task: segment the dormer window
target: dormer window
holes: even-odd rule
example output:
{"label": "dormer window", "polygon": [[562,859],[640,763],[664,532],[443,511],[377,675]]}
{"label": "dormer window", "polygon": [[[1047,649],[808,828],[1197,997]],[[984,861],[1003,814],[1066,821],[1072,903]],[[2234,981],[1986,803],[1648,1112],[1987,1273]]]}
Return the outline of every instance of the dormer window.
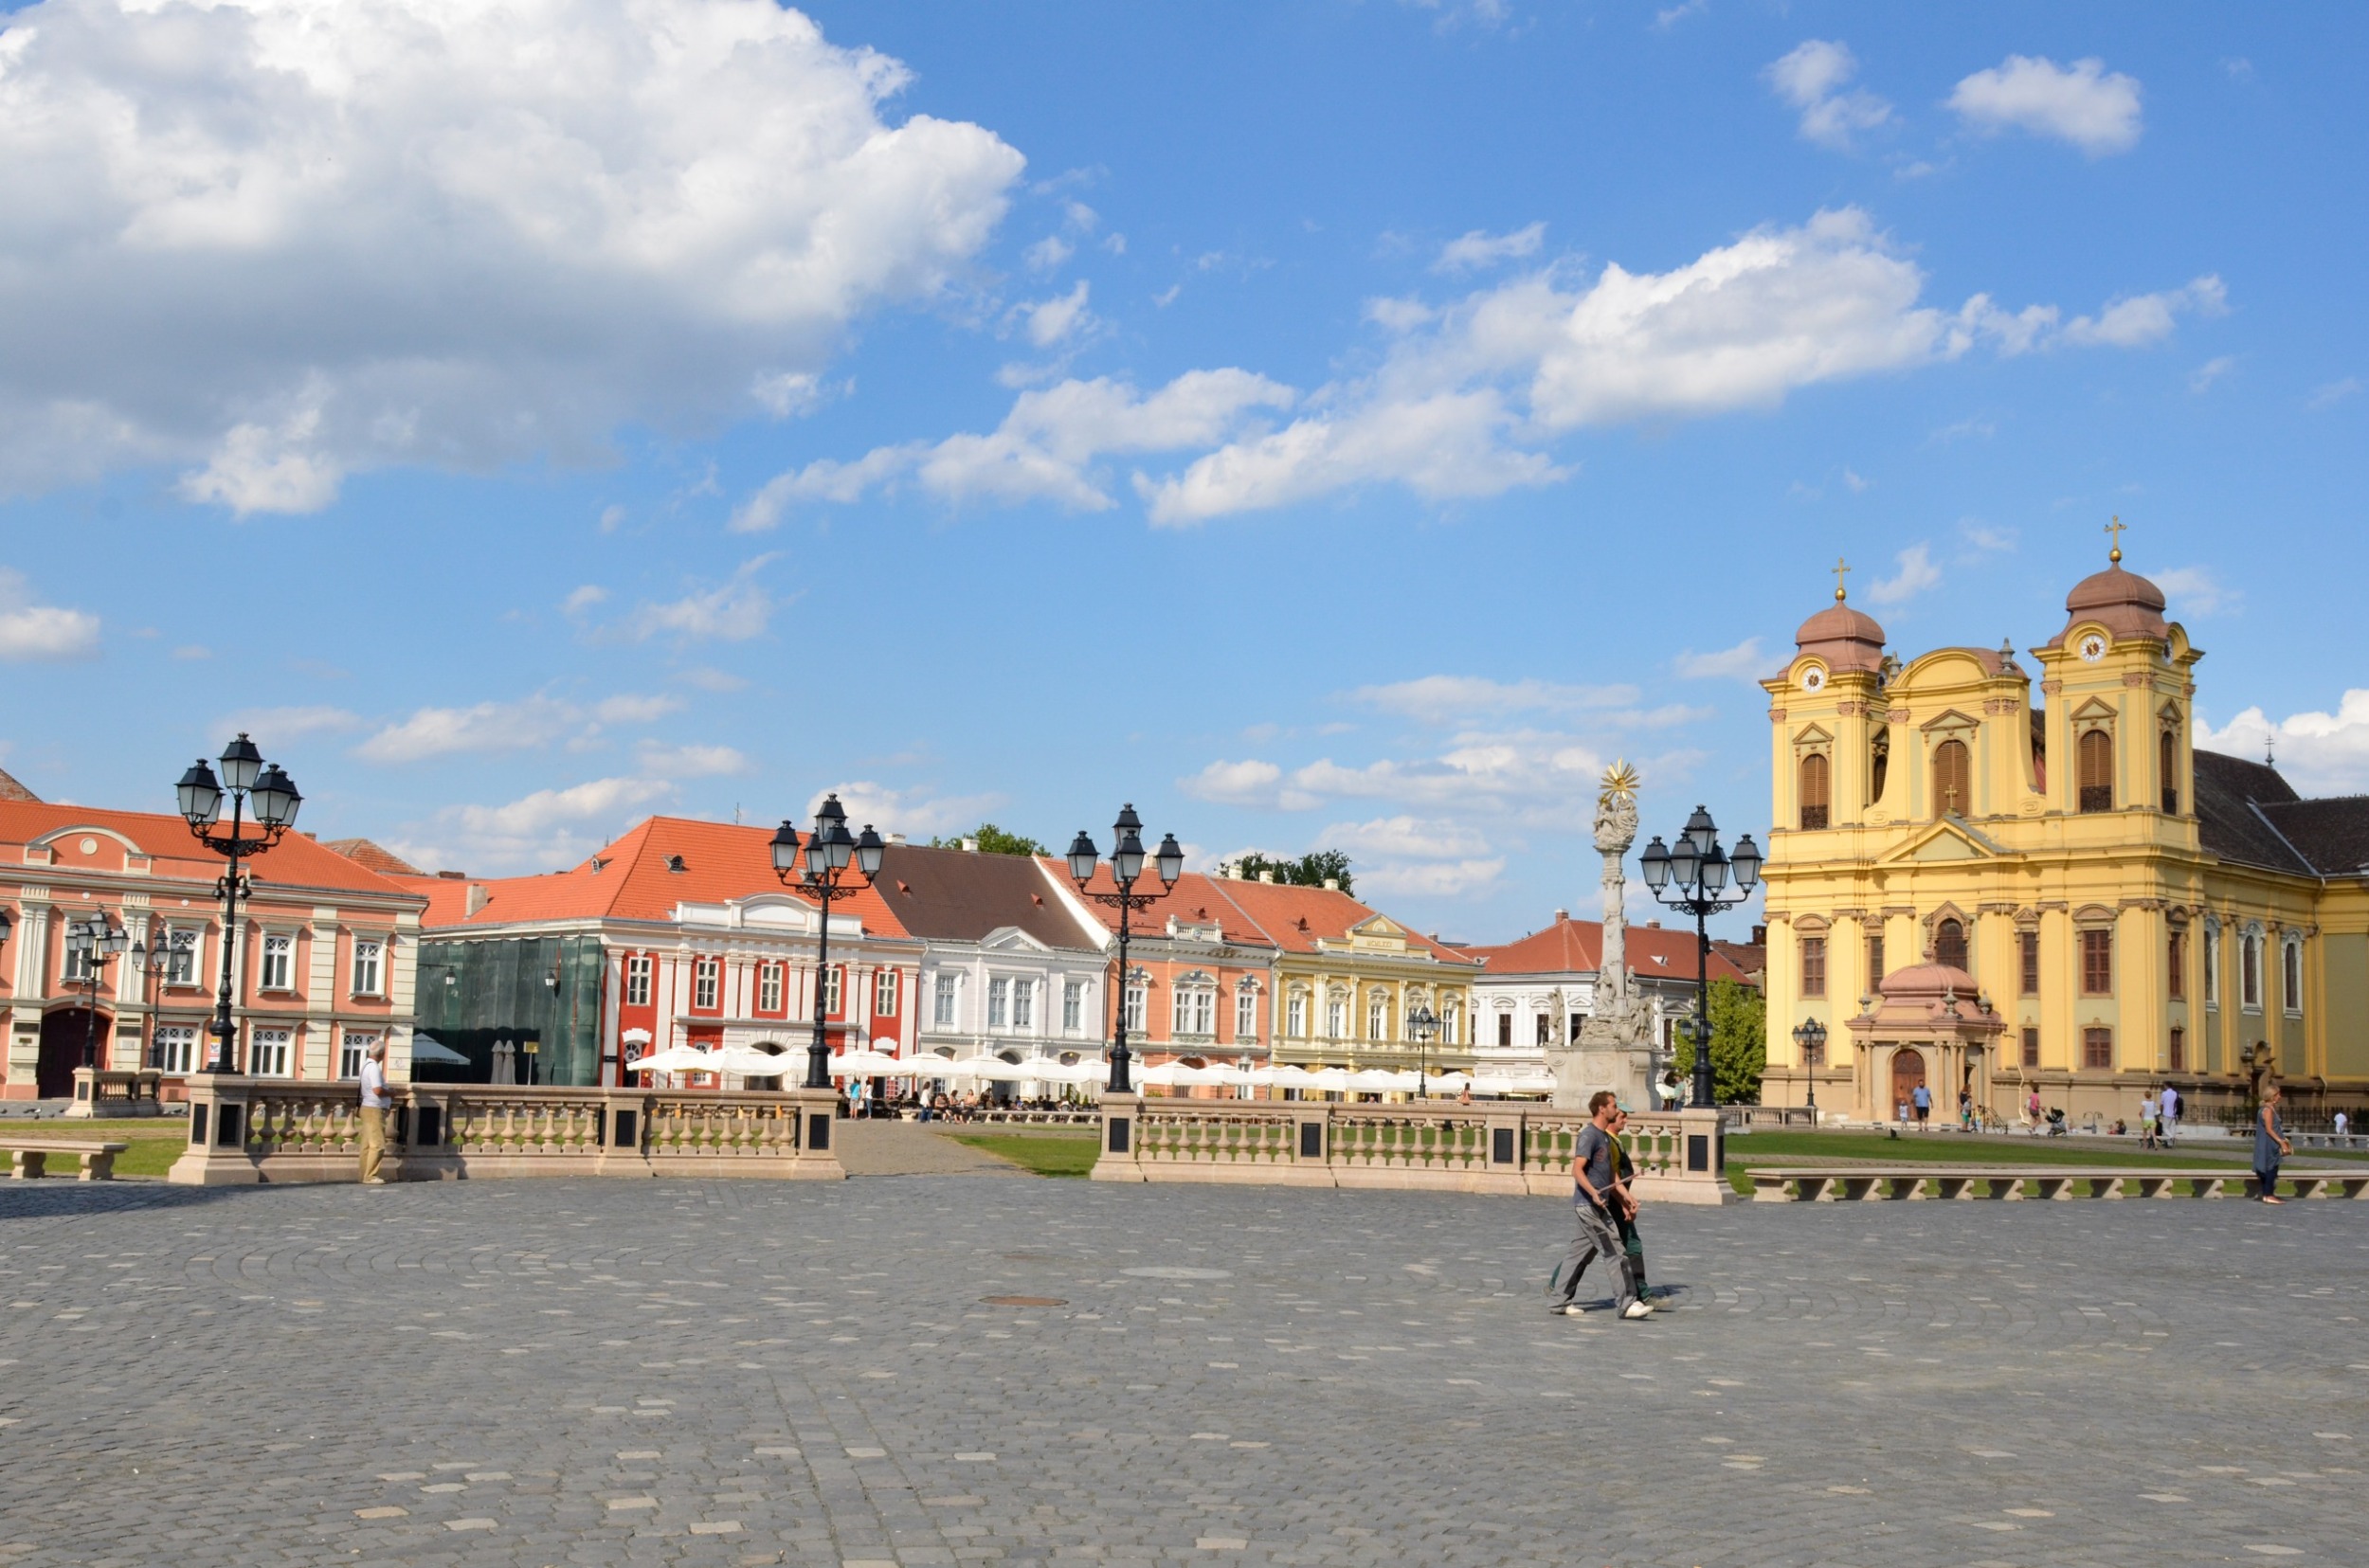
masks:
{"label": "dormer window", "polygon": [[683,873],[686,869],[684,857],[679,855],[668,855],[665,858],[665,867],[668,872],[677,874]]}

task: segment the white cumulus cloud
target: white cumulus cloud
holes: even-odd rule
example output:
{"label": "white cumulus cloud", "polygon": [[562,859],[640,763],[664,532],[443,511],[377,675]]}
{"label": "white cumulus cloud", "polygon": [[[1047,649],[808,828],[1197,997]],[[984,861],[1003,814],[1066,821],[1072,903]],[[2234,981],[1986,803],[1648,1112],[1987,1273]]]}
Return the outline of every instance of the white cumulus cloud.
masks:
{"label": "white cumulus cloud", "polygon": [[1781,99],[1800,112],[1799,134],[1806,140],[1839,151],[1850,150],[1854,134],[1886,124],[1893,116],[1890,102],[1865,90],[1843,90],[1857,73],[1858,63],[1853,52],[1839,41],[1808,40],[1765,68],[1763,75]]}
{"label": "white cumulus cloud", "polygon": [[12,568],[0,568],[0,661],[45,661],[88,658],[98,651],[100,622],[97,616],[86,611],[37,603],[25,574]]}
{"label": "white cumulus cloud", "polygon": [[573,725],[578,716],[573,707],[539,694],[515,702],[488,701],[464,708],[425,707],[371,735],[355,748],[355,755],[367,761],[394,764],[417,762],[458,753],[484,753],[541,747],[557,738]]}
{"label": "white cumulus cloud", "polygon": [[1040,349],[1054,347],[1093,326],[1094,318],[1087,308],[1089,283],[1081,279],[1069,293],[1022,307],[1020,311],[1030,342]]}
{"label": "white cumulus cloud", "polygon": [[[808,818],[829,794],[838,794],[853,833],[868,822],[883,836],[895,832],[916,838],[948,835],[976,825],[1007,802],[1004,795],[989,793],[966,796],[948,796],[918,788],[900,790],[861,780],[841,783],[829,789],[815,791],[808,803]],[[803,837],[806,824],[797,823]]]}
{"label": "white cumulus cloud", "polygon": [[425,823],[393,837],[389,847],[415,864],[462,869],[478,874],[547,870],[573,863],[618,836],[652,805],[673,793],[670,784],[652,778],[615,777],[593,780],[568,787],[542,789],[500,805],[465,804],[445,808]]}
{"label": "white cumulus cloud", "polygon": [[242,512],[315,510],[332,500],[344,475],[397,463],[479,470],[520,460],[595,460],[621,423],[707,428],[739,412],[790,411],[857,317],[885,304],[931,298],[957,284],[1002,218],[1024,160],[981,126],[885,112],[909,74],[887,56],[828,43],[813,21],[770,0],[363,0],[41,1],[9,13],[0,61],[0,490],[31,491],[136,462],[184,466],[183,495]]}
{"label": "white cumulus cloud", "polygon": [[2259,707],[2250,707],[2217,730],[2199,725],[2197,746],[2258,761],[2270,750],[2282,773],[2305,795],[2369,793],[2369,688],[2345,690],[2335,712],[2304,712],[2274,721]]}
{"label": "white cumulus cloud", "polygon": [[2183,288],[2125,297],[2110,302],[2095,316],[2079,316],[2067,323],[2062,333],[2066,342],[2087,347],[2142,348],[2162,340],[2174,332],[2178,315],[2193,313],[2212,316],[2227,313],[2226,290],[2219,277],[2208,275],[2196,279]]}
{"label": "white cumulus cloud", "polygon": [[1892,576],[1872,582],[1866,595],[1874,604],[1890,605],[1902,604],[1938,584],[1942,577],[1941,568],[1932,561],[1929,547],[1921,543],[1896,553],[1896,570]]}
{"label": "white cumulus cloud", "polygon": [[2014,128],[2069,142],[2093,157],[2129,150],[2142,135],[2142,84],[2129,75],[2106,72],[2101,59],[2082,59],[2067,68],[2047,58],[2010,55],[2000,65],[1974,73],[1958,82],[1947,103],[1971,128],[1991,135]]}
{"label": "white cumulus cloud", "polygon": [[1509,261],[1530,258],[1541,250],[1546,224],[1535,222],[1522,228],[1501,235],[1492,235],[1482,230],[1472,230],[1443,246],[1432,268],[1436,272],[1455,272],[1497,265]]}
{"label": "white cumulus cloud", "polygon": [[765,554],[743,564],[728,581],[712,588],[695,591],[678,600],[640,605],[624,628],[637,640],[665,635],[684,641],[698,640],[746,641],[765,633],[775,601],[755,575],[774,558]]}
{"label": "white cumulus cloud", "polygon": [[1760,638],[1748,638],[1729,648],[1702,653],[1683,651],[1674,661],[1675,673],[1687,678],[1721,678],[1750,677],[1762,673],[1764,660]]}

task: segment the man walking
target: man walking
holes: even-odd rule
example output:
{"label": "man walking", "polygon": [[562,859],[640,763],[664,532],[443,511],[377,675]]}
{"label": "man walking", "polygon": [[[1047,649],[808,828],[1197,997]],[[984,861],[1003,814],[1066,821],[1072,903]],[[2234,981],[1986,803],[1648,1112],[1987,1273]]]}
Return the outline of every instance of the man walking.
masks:
{"label": "man walking", "polygon": [[1925,1084],[1919,1082],[1912,1092],[1912,1105],[1918,1129],[1921,1133],[1926,1130],[1931,1106],[1931,1092]]}
{"label": "man walking", "polygon": [[2162,1088],[2160,1100],[2160,1137],[2165,1146],[2169,1146],[2177,1131],[2177,1125],[2181,1106],[2181,1097],[2176,1089],[2167,1083]]}
{"label": "man walking", "polygon": [[1614,1123],[1610,1130],[1613,1144],[1616,1199],[1614,1216],[1623,1250],[1623,1264],[1627,1273],[1630,1291],[1639,1301],[1651,1307],[1641,1236],[1637,1225],[1638,1202],[1634,1186],[1635,1168],[1624,1141],[1630,1116],[1625,1108],[1616,1108]]}
{"label": "man walking", "polygon": [[368,1048],[361,1070],[359,1112],[361,1127],[359,1173],[363,1184],[388,1184],[380,1170],[385,1149],[385,1117],[389,1102],[384,1065],[386,1047],[383,1038],[373,1041]]}
{"label": "man walking", "polygon": [[1622,1319],[1647,1318],[1653,1309],[1634,1293],[1612,1206],[1622,1201],[1616,1188],[1615,1148],[1611,1131],[1618,1114],[1617,1097],[1609,1090],[1600,1090],[1589,1101],[1590,1121],[1581,1131],[1572,1166],[1577,1234],[1564,1260],[1550,1278],[1547,1289],[1550,1313],[1579,1315],[1582,1311],[1574,1300],[1580,1279],[1589,1264],[1600,1255],[1615,1266],[1616,1308]]}

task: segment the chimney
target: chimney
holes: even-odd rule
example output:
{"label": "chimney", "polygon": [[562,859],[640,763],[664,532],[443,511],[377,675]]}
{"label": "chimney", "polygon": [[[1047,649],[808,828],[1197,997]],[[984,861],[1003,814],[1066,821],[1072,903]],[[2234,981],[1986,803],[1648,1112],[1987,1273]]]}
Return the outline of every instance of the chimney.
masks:
{"label": "chimney", "polygon": [[1767,926],[1763,924],[1754,924],[1751,928],[1751,946],[1765,946],[1767,938]]}
{"label": "chimney", "polygon": [[1569,911],[1565,909],[1559,908],[1554,910],[1554,919],[1556,923],[1566,922],[1569,918]]}
{"label": "chimney", "polygon": [[464,916],[471,917],[484,909],[490,901],[490,892],[483,883],[473,882],[468,884],[465,890]]}
{"label": "chimney", "polygon": [[1259,875],[1259,881],[1264,884],[1274,885],[1276,880],[1275,873],[1272,870],[1263,870]]}
{"label": "chimney", "polygon": [[961,847],[965,853],[978,854],[979,844],[977,838],[966,838],[961,840]]}
{"label": "chimney", "polygon": [[886,836],[886,842],[892,845],[902,846],[907,843],[907,837],[902,833],[892,832]]}
{"label": "chimney", "polygon": [[1645,923],[1648,929],[1657,929],[1661,928],[1661,922],[1657,919],[1650,920]]}
{"label": "chimney", "polygon": [[1339,879],[1335,877],[1326,877],[1322,883],[1326,891],[1339,892],[1340,887]]}

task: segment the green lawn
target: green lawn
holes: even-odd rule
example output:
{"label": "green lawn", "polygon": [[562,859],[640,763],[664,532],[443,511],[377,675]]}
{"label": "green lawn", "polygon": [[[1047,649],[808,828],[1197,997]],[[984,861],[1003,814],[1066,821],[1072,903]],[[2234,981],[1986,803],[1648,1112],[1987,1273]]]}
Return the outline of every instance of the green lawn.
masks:
{"label": "green lawn", "polygon": [[955,1141],[1017,1163],[1037,1174],[1049,1177],[1085,1177],[1098,1159],[1100,1141],[1099,1131],[1022,1133],[946,1133]]}
{"label": "green lawn", "polygon": [[[88,1140],[128,1142],[131,1147],[116,1161],[115,1171],[119,1176],[163,1177],[188,1144],[187,1120],[179,1116],[161,1117],[109,1120],[41,1119],[0,1119],[0,1138],[69,1142]],[[52,1162],[51,1173],[71,1178],[75,1167],[68,1162]]]}
{"label": "green lawn", "polygon": [[2016,1165],[2019,1164],[2109,1165],[2135,1167],[2243,1164],[2250,1151],[2248,1144],[2216,1143],[2211,1152],[2179,1148],[2157,1152],[2077,1144],[2068,1139],[1971,1137],[1954,1133],[1903,1134],[1897,1138],[1862,1132],[1756,1131],[1726,1140],[1727,1163],[1799,1163],[1824,1159],[1915,1162]]}

